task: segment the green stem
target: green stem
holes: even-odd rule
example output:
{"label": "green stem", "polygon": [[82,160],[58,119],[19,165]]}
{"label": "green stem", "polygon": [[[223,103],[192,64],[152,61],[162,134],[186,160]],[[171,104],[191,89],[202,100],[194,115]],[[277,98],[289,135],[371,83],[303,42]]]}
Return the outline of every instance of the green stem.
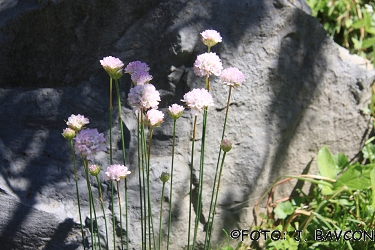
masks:
{"label": "green stem", "polygon": [[194,147],[195,143],[196,131],[197,115],[195,115],[193,129],[192,147],[191,154],[191,160],[190,175],[189,194],[190,194],[189,199],[189,213],[188,238],[188,250],[190,250],[190,240],[191,222],[191,214],[192,196],[193,175],[194,157]]}
{"label": "green stem", "polygon": [[[147,163],[147,184],[148,198],[148,202],[149,220],[149,229],[150,230],[150,222],[152,231],[153,241],[154,249],[156,249],[155,240],[154,228],[153,224],[152,209],[151,201],[150,186],[150,179],[149,175],[150,167],[150,157],[152,140],[153,128],[155,127],[151,127],[150,129],[149,142],[148,148]],[[149,233],[149,234],[152,233],[149,230]],[[150,248],[151,250],[151,247]]]}
{"label": "green stem", "polygon": [[[144,217],[144,234],[145,244],[146,246],[147,236],[147,217],[146,198],[146,184],[145,180],[146,180],[145,174],[147,166],[146,165],[146,159],[145,161],[146,155],[146,143],[144,127],[143,118],[143,113],[141,110],[141,121],[140,119],[141,126],[141,159],[143,183],[143,191]],[[149,233],[149,247],[151,250],[151,236]]]}
{"label": "green stem", "polygon": [[[123,165],[126,165],[126,157],[125,140],[123,124],[121,114],[121,106],[122,108],[121,102],[120,93],[119,89],[118,80],[115,81],[117,97],[119,115],[119,119],[121,134],[122,151],[123,161]],[[125,234],[126,240],[126,248],[129,249],[128,242],[129,242],[128,237],[128,212],[127,214],[128,208],[128,199],[127,184],[127,180],[126,177],[124,181],[125,187],[125,196],[126,218],[125,216],[126,221],[126,225],[125,230],[126,230]]]}
{"label": "green stem", "polygon": [[110,165],[114,164],[113,163],[113,159],[112,152],[113,151],[112,146],[112,128],[113,124],[112,117],[113,110],[112,101],[113,103],[112,98],[112,84],[113,80],[114,79],[110,78],[110,108],[109,106],[110,114],[110,119],[109,117],[110,121],[109,120],[110,124],[110,140],[109,138],[110,142]]}
{"label": "green stem", "polygon": [[164,194],[165,182],[163,182],[162,189],[161,203],[160,210],[160,214],[159,231],[159,248],[157,249],[161,250],[162,233],[162,218],[163,204]]}
{"label": "green stem", "polygon": [[114,205],[114,188],[113,181],[111,181],[111,199],[112,197],[111,203],[112,207],[111,205],[112,213],[112,221],[113,237],[113,245],[114,245],[113,249],[116,249],[116,239],[115,222]]}
{"label": "green stem", "polygon": [[81,212],[80,203],[79,189],[78,185],[77,170],[75,154],[74,149],[73,142],[74,141],[70,140],[70,144],[73,161],[74,169],[74,176],[76,189],[76,193],[77,199],[79,216],[80,222],[80,226],[82,237],[82,243],[85,250],[85,240],[83,228]]}
{"label": "green stem", "polygon": [[174,119],[173,131],[172,148],[172,156],[171,169],[171,173],[170,190],[169,213],[168,227],[167,246],[167,250],[169,250],[170,229],[171,225],[172,211],[172,199],[173,181],[174,163],[174,156],[175,144],[176,126],[176,119]]}
{"label": "green stem", "polygon": [[220,186],[221,178],[222,174],[222,170],[223,168],[226,155],[226,152],[224,152],[221,164],[220,169],[219,177],[217,187],[215,198],[215,202],[213,208],[212,218],[208,228],[207,231],[209,231],[208,244],[208,248],[206,249],[210,249],[211,239],[212,233],[214,226],[213,228],[214,222],[214,218],[216,213],[216,209],[218,197]]}
{"label": "green stem", "polygon": [[105,222],[106,239],[106,249],[109,249],[109,244],[108,235],[107,224],[106,215],[105,211],[103,198],[102,193],[100,180],[97,174],[96,179],[98,184],[99,194],[99,200],[100,200],[103,213],[104,222]]}
{"label": "green stem", "polygon": [[207,115],[207,107],[204,108],[203,123],[201,149],[200,165],[199,182],[198,186],[199,188],[198,198],[197,205],[197,210],[196,215],[195,226],[193,242],[193,249],[195,249],[196,240],[199,222],[200,222],[200,217],[202,209],[202,194],[203,186],[204,166],[204,161],[205,143],[206,135]]}
{"label": "green stem", "polygon": [[122,212],[121,201],[120,196],[119,181],[116,181],[117,188],[118,198],[119,209],[120,215],[120,231],[121,245],[121,249],[123,249],[123,240],[122,225]]}
{"label": "green stem", "polygon": [[[219,167],[220,160],[221,156],[221,152],[222,152],[221,148],[219,148],[219,154],[217,159],[217,163],[214,180],[212,191],[210,206],[207,223],[209,223],[206,225],[208,225],[205,236],[205,241],[204,246],[205,248],[207,244],[211,244],[209,243],[211,236],[208,239],[208,235],[212,228],[211,229],[212,226],[210,221],[212,209],[213,209],[213,203],[214,195],[216,187],[216,183]],[[221,138],[221,142],[224,139],[226,128],[227,121],[229,109],[230,100],[232,88],[232,86],[230,86],[228,95],[227,102],[225,117],[224,121],[222,134]]]}
{"label": "green stem", "polygon": [[141,226],[141,230],[142,246],[142,250],[146,249],[144,234],[143,219],[144,219],[143,214],[142,190],[142,186],[141,171],[143,171],[143,167],[141,165],[141,152],[140,129],[139,114],[137,118],[138,119],[137,128],[137,132],[138,150],[138,170],[139,184],[140,202],[140,206]]}
{"label": "green stem", "polygon": [[90,225],[91,235],[92,245],[92,249],[94,249],[94,236],[93,238],[94,231],[92,213],[94,212],[95,221],[97,226],[98,236],[99,247],[101,250],[100,238],[97,220],[96,214],[93,197],[91,187],[89,178],[88,163],[87,159],[83,159],[85,172],[86,174],[86,179],[89,196],[90,210]]}

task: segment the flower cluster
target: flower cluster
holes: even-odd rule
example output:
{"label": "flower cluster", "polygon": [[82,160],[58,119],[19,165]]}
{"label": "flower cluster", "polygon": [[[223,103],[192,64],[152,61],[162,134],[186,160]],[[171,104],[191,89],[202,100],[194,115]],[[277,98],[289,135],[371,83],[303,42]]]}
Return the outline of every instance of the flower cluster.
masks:
{"label": "flower cluster", "polygon": [[99,133],[97,129],[84,129],[79,132],[74,139],[75,141],[74,147],[76,154],[79,154],[89,160],[92,160],[95,154],[101,151],[106,151],[107,149],[106,143],[105,140],[103,133]]}
{"label": "flower cluster", "polygon": [[214,30],[206,30],[201,33],[202,39],[202,41],[206,46],[211,47],[215,45],[219,42],[222,42],[222,36],[221,38],[220,33]]}
{"label": "flower cluster", "polygon": [[132,82],[136,85],[142,85],[147,84],[154,78],[147,72],[139,71],[135,71],[131,76]]}
{"label": "flower cluster", "polygon": [[129,73],[131,75],[136,72],[148,72],[150,68],[149,68],[147,64],[140,61],[132,61],[134,62],[130,62],[125,68],[124,71],[125,73]]}
{"label": "flower cluster", "polygon": [[180,105],[176,104],[171,104],[173,105],[169,106],[168,110],[171,117],[172,118],[176,120],[177,119],[181,116],[184,109],[184,107]]}
{"label": "flower cluster", "polygon": [[218,76],[220,75],[223,68],[221,60],[215,53],[209,52],[211,53],[205,53],[197,56],[197,58],[194,64],[194,72],[197,76],[204,77],[208,77],[213,74],[214,75]]}
{"label": "flower cluster", "polygon": [[156,109],[150,109],[146,114],[146,121],[149,126],[154,127],[159,125],[163,122],[164,116],[163,112],[160,111]]}
{"label": "flower cluster", "polygon": [[81,130],[84,126],[84,125],[89,124],[89,119],[84,117],[84,116],[79,114],[77,115],[72,114],[68,119],[68,121],[66,123],[68,126],[70,128],[77,132],[77,131]]}
{"label": "flower cluster", "polygon": [[244,82],[245,80],[245,76],[239,69],[234,67],[231,67],[224,70],[223,71],[220,77],[221,82],[229,86],[238,86]]}
{"label": "flower cluster", "polygon": [[152,108],[157,108],[160,101],[160,94],[152,84],[147,84],[143,85],[137,85],[134,87],[130,89],[128,96],[128,101],[131,107],[132,106],[134,109],[139,110],[146,110]]}
{"label": "flower cluster", "polygon": [[212,106],[214,105],[214,102],[212,96],[207,90],[202,88],[203,89],[194,89],[184,95],[184,99],[180,100],[186,103],[186,105],[190,108],[193,115],[197,115],[201,113],[205,107]]}
{"label": "flower cluster", "polygon": [[118,80],[123,74],[123,69],[122,69],[124,65],[122,61],[116,57],[108,56],[109,57],[104,57],[100,62],[103,68],[104,68],[111,78]]}
{"label": "flower cluster", "polygon": [[105,179],[108,180],[115,181],[119,181],[122,179],[127,178],[125,177],[131,173],[126,166],[118,164],[113,164],[115,165],[110,165],[105,173]]}
{"label": "flower cluster", "polygon": [[132,81],[134,84],[135,85],[143,85],[148,83],[152,80],[152,76],[148,73],[149,69],[148,65],[147,64],[140,61],[133,61],[135,62],[131,62],[124,68],[125,73],[129,73],[131,76]]}

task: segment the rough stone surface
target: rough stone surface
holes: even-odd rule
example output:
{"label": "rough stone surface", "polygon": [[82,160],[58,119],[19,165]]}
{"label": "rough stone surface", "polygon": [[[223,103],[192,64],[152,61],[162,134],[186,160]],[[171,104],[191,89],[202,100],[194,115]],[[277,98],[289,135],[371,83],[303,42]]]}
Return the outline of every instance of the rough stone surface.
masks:
{"label": "rough stone surface", "polygon": [[[246,74],[247,82],[232,92],[226,137],[234,142],[233,150],[228,153],[223,174],[215,223],[214,239],[217,243],[223,236],[222,229],[229,231],[236,228],[247,229],[252,222],[252,206],[266,186],[280,174],[299,174],[314,157],[321,146],[326,145],[334,152],[342,151],[352,157],[359,151],[368,127],[368,117],[363,116],[359,110],[366,105],[375,74],[359,67],[340,55],[339,49],[328,37],[317,20],[310,16],[304,1],[271,0],[257,1],[246,0],[238,1],[159,0],[123,1],[45,0],[33,1],[1,0],[0,5],[0,98],[0,205],[2,213],[0,220],[0,241],[8,249],[80,249],[80,232],[71,158],[69,145],[60,135],[70,114],[83,114],[90,119],[89,128],[97,128],[108,137],[109,79],[99,63],[104,56],[113,55],[127,63],[134,60],[145,61],[150,67],[154,85],[161,90],[161,110],[166,111],[167,106],[180,100],[184,94],[192,88],[204,86],[204,81],[193,74],[192,66],[196,56],[206,50],[198,34],[206,29],[219,30],[224,41],[211,49],[222,57],[224,67],[236,66]],[[177,122],[177,137],[173,205],[172,250],[186,247],[189,194],[189,169],[193,118],[186,112]],[[123,104],[122,116],[126,129],[127,163],[134,174],[128,177],[130,222],[129,227],[130,245],[132,249],[139,249],[140,235],[136,132],[137,125],[134,114],[125,101],[131,84],[129,76],[124,76],[120,81]],[[214,76],[211,89],[216,105],[209,110],[203,198],[203,221],[207,219],[208,208],[223,122],[228,91]],[[154,132],[151,165],[151,178],[154,218],[158,218],[161,191],[160,174],[170,169],[170,154],[173,122],[169,118]],[[78,173],[84,219],[89,215],[88,202],[84,172],[80,166]],[[118,112],[115,108],[115,160],[119,163],[121,158]],[[110,215],[110,184],[104,181],[102,172],[100,176],[105,197],[107,219]],[[101,153],[96,160],[104,166],[108,166],[108,153]],[[202,120],[198,119],[197,148],[199,150]],[[202,222],[199,229],[199,244],[204,236]],[[94,197],[98,197],[97,184],[93,185]],[[168,201],[169,191],[167,187],[165,198]],[[102,226],[102,214],[98,212]],[[167,209],[162,217],[167,218]],[[164,231],[167,225],[164,219]]]}

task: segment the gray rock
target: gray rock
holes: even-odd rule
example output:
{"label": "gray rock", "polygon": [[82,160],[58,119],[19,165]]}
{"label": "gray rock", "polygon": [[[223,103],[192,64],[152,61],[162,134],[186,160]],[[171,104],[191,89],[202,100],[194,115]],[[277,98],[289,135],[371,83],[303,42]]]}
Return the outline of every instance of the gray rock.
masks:
{"label": "gray rock", "polygon": [[[179,102],[184,93],[193,88],[204,86],[204,80],[195,76],[192,67],[197,55],[206,51],[199,34],[206,29],[215,29],[221,33],[224,41],[211,49],[221,57],[225,68],[235,66],[245,73],[247,82],[232,92],[226,135],[234,144],[232,151],[228,153],[222,179],[214,231],[214,243],[223,241],[223,228],[228,232],[235,228],[248,229],[253,221],[251,211],[255,201],[270,183],[281,174],[299,174],[315,156],[321,146],[328,145],[333,152],[341,151],[353,157],[358,153],[368,130],[368,117],[363,116],[359,110],[366,105],[375,76],[374,72],[363,69],[341,56],[337,45],[328,37],[316,19],[310,16],[304,1],[218,1],[179,0],[165,1],[94,1],[43,0],[39,1],[0,1],[0,104],[0,192],[2,216],[0,220],[0,241],[5,243],[7,249],[80,249],[80,231],[72,163],[69,145],[60,135],[70,114],[83,114],[90,119],[89,128],[96,128],[108,137],[109,98],[108,77],[98,62],[105,56],[114,55],[126,63],[138,59],[147,63],[154,78],[152,82],[161,93],[162,99],[160,107],[166,114],[168,105]],[[188,111],[177,122],[177,138],[173,198],[173,228],[171,238],[171,249],[186,248],[189,193],[189,170],[193,119]],[[125,101],[130,87],[130,77],[126,74],[120,81],[122,103],[122,116],[126,129],[127,164],[133,172],[127,180],[129,195],[129,240],[132,249],[138,249],[141,241],[136,138],[137,123],[134,114]],[[216,106],[209,110],[203,195],[203,221],[207,220],[208,210],[228,92],[228,88],[222,85],[217,77],[212,77],[212,92]],[[167,117],[164,123],[154,131],[150,173],[152,190],[154,218],[158,218],[161,190],[160,173],[170,170],[173,121]],[[84,221],[89,213],[85,174],[79,161],[78,177]],[[114,116],[115,162],[122,162],[117,108],[115,104]],[[105,215],[110,219],[110,183],[105,182],[103,170],[100,176],[105,197]],[[197,176],[202,119],[198,118],[195,171]],[[96,160],[105,168],[109,164],[108,153],[100,153]],[[164,237],[167,229],[168,202],[164,202]],[[103,235],[103,215],[97,202],[96,204],[101,231]],[[204,222],[199,225],[198,244],[202,245]],[[98,186],[92,178],[94,196],[98,203]],[[166,185],[165,199],[169,200],[169,186]],[[118,206],[115,202],[116,220],[119,221]],[[122,181],[120,189],[121,196],[125,187]],[[87,224],[84,231],[89,235]]]}

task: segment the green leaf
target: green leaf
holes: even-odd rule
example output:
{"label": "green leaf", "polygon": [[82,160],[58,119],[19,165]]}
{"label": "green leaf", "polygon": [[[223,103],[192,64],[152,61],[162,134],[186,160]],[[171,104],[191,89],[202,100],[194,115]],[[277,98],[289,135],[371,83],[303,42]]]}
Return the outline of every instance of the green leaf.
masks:
{"label": "green leaf", "polygon": [[220,249],[222,250],[235,250],[230,246],[225,246]]}
{"label": "green leaf", "polygon": [[360,19],[356,21],[352,24],[352,28],[357,29],[358,29],[364,26],[365,24],[364,20],[362,19]]}
{"label": "green leaf", "polygon": [[375,35],[375,27],[369,27],[365,28],[366,32],[370,34]]}
{"label": "green leaf", "polygon": [[339,188],[343,186],[345,186],[352,190],[359,190],[367,188],[371,185],[369,175],[364,174],[362,170],[362,166],[360,165],[354,165],[356,166],[352,166],[345,171],[338,179],[335,185],[335,188]]}
{"label": "green leaf", "polygon": [[333,156],[336,166],[341,170],[347,166],[349,162],[348,161],[348,157],[342,153],[340,153],[338,154]]}
{"label": "green leaf", "polygon": [[370,173],[371,184],[372,188],[372,201],[371,206],[374,211],[375,209],[375,190],[374,192],[375,184],[375,167]]}
{"label": "green leaf", "polygon": [[319,150],[317,159],[318,167],[320,175],[333,179],[336,179],[336,165],[334,159],[329,150],[327,147],[328,146],[324,146]]}
{"label": "green leaf", "polygon": [[354,45],[354,49],[357,49],[358,50],[362,48],[362,42],[357,39],[354,37],[351,38],[351,39]]}
{"label": "green leaf", "polygon": [[289,215],[293,214],[294,210],[295,210],[291,202],[289,201],[285,201],[287,202],[282,202],[278,204],[276,208],[274,210],[275,213],[280,219],[284,219]]}
{"label": "green leaf", "polygon": [[370,159],[371,157],[372,161],[375,157],[375,145],[371,143],[369,143],[365,145],[362,149],[363,157],[366,159]]}
{"label": "green leaf", "polygon": [[364,40],[363,40],[362,44],[362,48],[368,48],[374,45],[375,43],[375,37],[370,37],[372,38],[368,38]]}

